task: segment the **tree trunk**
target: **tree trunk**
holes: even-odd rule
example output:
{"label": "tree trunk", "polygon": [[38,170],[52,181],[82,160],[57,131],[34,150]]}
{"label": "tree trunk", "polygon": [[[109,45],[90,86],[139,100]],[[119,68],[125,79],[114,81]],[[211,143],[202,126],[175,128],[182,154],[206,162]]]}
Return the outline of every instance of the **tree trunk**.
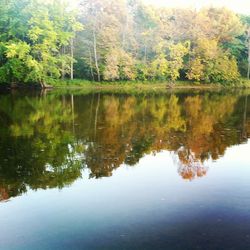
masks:
{"label": "tree trunk", "polygon": [[45,89],[46,88],[46,84],[42,81],[40,81],[40,85],[41,89]]}
{"label": "tree trunk", "polygon": [[[65,74],[65,63],[66,62],[62,61],[62,67],[61,72],[62,70],[61,76],[62,80],[64,80]],[[65,46],[63,46],[62,49],[62,55],[65,55]]]}
{"label": "tree trunk", "polygon": [[98,62],[97,54],[96,41],[96,34],[94,29],[93,31],[93,41],[94,53],[94,57],[95,63],[97,74],[98,81],[100,82],[100,72]]}
{"label": "tree trunk", "polygon": [[248,34],[248,65],[247,78],[250,79],[250,29],[249,27]]}
{"label": "tree trunk", "polygon": [[52,86],[47,84],[42,80],[39,82],[41,89],[45,90],[43,89],[51,89],[54,87]]}
{"label": "tree trunk", "polygon": [[71,57],[71,62],[70,73],[71,71],[70,77],[72,81],[74,78],[74,67],[73,69],[74,65],[74,44],[73,37],[70,42]]}
{"label": "tree trunk", "polygon": [[147,61],[147,46],[145,41],[144,48],[144,62],[146,65]]}
{"label": "tree trunk", "polygon": [[248,51],[248,66],[247,77],[249,81],[250,78],[250,39],[249,37]]}
{"label": "tree trunk", "polygon": [[126,14],[126,19],[122,34],[122,49],[125,50],[126,39],[126,35],[128,27],[128,14]]}
{"label": "tree trunk", "polygon": [[92,80],[94,81],[94,76],[93,69],[92,58],[91,51],[89,48],[89,58],[90,68]]}

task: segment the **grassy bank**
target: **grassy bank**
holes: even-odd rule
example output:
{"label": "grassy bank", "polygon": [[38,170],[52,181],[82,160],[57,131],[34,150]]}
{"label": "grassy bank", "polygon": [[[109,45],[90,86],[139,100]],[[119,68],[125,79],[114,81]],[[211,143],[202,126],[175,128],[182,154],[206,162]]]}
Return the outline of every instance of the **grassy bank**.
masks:
{"label": "grassy bank", "polygon": [[[87,91],[103,90],[112,91],[155,91],[172,89],[209,90],[232,89],[239,89],[250,88],[250,80],[244,79],[243,78],[235,83],[228,84],[210,83],[208,84],[189,81],[176,81],[174,85],[166,81],[129,81],[105,82],[107,81],[100,82],[96,82],[85,80],[80,79],[68,80],[51,80],[46,83],[51,86],[55,89],[79,89]],[[13,84],[9,84],[0,84],[0,89],[28,89],[30,88],[35,89],[35,88],[39,89],[41,85],[35,84],[19,83]]]}
{"label": "grassy bank", "polygon": [[250,80],[244,79],[240,79],[240,81],[234,84],[220,84],[212,83],[208,84],[191,82],[192,81],[177,81],[172,85],[165,81],[147,81],[143,82],[139,81],[130,81],[108,82],[95,82],[84,80],[78,79],[73,80],[55,80],[49,83],[51,85],[56,88],[73,88],[96,89],[124,89],[131,90],[135,89],[152,90],[173,88],[174,89],[204,89],[237,88],[250,88]]}

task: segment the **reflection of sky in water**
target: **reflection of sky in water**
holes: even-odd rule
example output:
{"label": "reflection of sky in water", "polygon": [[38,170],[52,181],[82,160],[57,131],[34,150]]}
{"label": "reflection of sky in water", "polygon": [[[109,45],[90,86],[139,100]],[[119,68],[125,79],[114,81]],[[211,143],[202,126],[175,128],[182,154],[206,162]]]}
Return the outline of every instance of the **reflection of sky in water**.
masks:
{"label": "reflection of sky in water", "polygon": [[148,155],[142,158],[137,165],[132,167],[124,165],[113,172],[113,177],[97,179],[88,179],[88,173],[84,174],[83,178],[77,181],[69,188],[65,188],[59,191],[55,189],[32,191],[1,204],[0,209],[0,225],[5,225],[0,235],[0,249],[124,249],[156,249],[209,249],[215,249],[216,245],[222,247],[218,249],[246,249],[250,242],[250,180],[250,161],[248,157],[250,150],[250,143],[228,148],[224,156],[215,162],[207,162],[209,174],[202,178],[198,178],[193,181],[185,181],[176,173],[177,168],[173,161],[173,155],[166,151],[152,155]]}
{"label": "reflection of sky in water", "polygon": [[0,127],[0,219],[2,227],[0,238],[0,249],[153,249],[205,249],[226,249],[248,249],[250,238],[250,201],[249,162],[250,142],[246,143],[250,130],[249,109],[246,95],[225,93],[210,93],[190,94],[184,92],[179,94],[137,95],[115,95],[105,94],[58,96],[52,94],[40,99],[35,96],[3,95],[0,99],[0,117],[3,122]]}

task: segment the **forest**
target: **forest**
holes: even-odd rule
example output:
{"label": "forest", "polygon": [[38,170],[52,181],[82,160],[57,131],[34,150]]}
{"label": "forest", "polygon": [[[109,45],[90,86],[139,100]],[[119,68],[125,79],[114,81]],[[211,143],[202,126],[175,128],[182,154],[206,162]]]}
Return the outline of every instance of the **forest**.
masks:
{"label": "forest", "polygon": [[21,83],[38,84],[43,87],[57,79],[80,79],[96,82],[131,81],[166,81],[173,84],[176,80],[184,80],[197,83],[219,83],[229,85],[238,81],[243,78],[249,78],[250,72],[250,16],[237,14],[226,8],[216,8],[210,7],[198,10],[177,8],[173,9],[162,7],[149,6],[138,0],[79,0],[77,5],[68,4],[62,0],[0,0],[0,81],[0,85]]}

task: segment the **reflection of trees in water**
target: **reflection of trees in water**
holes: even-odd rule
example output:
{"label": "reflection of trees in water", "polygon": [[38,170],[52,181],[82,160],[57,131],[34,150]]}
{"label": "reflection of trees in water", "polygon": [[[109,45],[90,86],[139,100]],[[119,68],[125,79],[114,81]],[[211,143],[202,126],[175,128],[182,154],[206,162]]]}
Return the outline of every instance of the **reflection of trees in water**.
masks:
{"label": "reflection of trees in water", "polygon": [[245,97],[228,94],[210,94],[201,95],[140,95],[136,96],[118,95],[107,95],[75,96],[69,95],[56,97],[51,95],[44,97],[34,97],[2,96],[0,100],[0,119],[2,123],[0,130],[0,200],[26,192],[28,188],[34,189],[43,188],[63,187],[70,184],[80,176],[84,165],[90,170],[90,177],[98,178],[112,175],[112,172],[124,163],[131,166],[135,165],[145,154],[156,153],[162,150],[174,151],[179,173],[184,179],[192,179],[206,175],[207,169],[205,162],[210,159],[216,160],[224,154],[227,147],[247,140],[250,131],[249,112]]}
{"label": "reflection of trees in water", "polygon": [[237,108],[233,114],[237,98],[233,95],[216,95],[195,96],[191,97],[179,98],[175,95],[167,96],[140,97],[128,96],[113,96],[107,95],[102,97],[98,96],[96,100],[96,106],[99,112],[94,111],[94,131],[90,129],[87,134],[87,139],[83,138],[83,132],[87,130],[83,125],[87,124],[88,129],[92,127],[93,123],[87,121],[90,114],[83,111],[83,106],[89,107],[78,102],[79,127],[77,136],[85,141],[88,146],[85,153],[87,166],[91,169],[92,176],[98,177],[111,175],[113,170],[125,162],[127,164],[132,165],[136,164],[143,155],[152,152],[157,152],[163,149],[178,151],[181,146],[193,152],[197,160],[203,162],[208,158],[217,159],[223,155],[227,147],[241,141],[237,132],[241,119]]}
{"label": "reflection of trees in water", "polygon": [[209,167],[204,166],[206,160],[211,159],[215,160],[223,155],[227,147],[237,142],[229,142],[235,136],[236,130],[232,127],[225,130],[228,125],[228,122],[234,110],[234,106],[236,102],[236,98],[232,96],[216,96],[216,95],[211,98],[207,96],[203,97],[199,96],[187,97],[184,101],[185,112],[187,124],[187,128],[181,140],[183,146],[176,150],[176,154],[178,155],[179,174],[185,179],[193,179],[196,177],[201,177],[205,175]]}
{"label": "reflection of trees in water", "polygon": [[247,139],[248,135],[247,135],[249,123],[249,121],[247,121],[247,116],[248,100],[248,96],[245,96],[244,112],[243,121],[243,126],[242,137]]}
{"label": "reflection of trees in water", "polygon": [[194,153],[189,149],[187,149],[183,147],[180,148],[180,149],[175,152],[174,162],[177,164],[178,168],[178,172],[182,177],[183,179],[192,180],[198,177],[202,177],[206,175],[208,168],[202,160],[196,157],[195,153]]}
{"label": "reflection of trees in water", "polygon": [[222,156],[228,146],[239,143],[239,137],[237,125],[240,121],[238,117],[238,110],[234,109],[238,99],[236,95],[207,94],[203,96],[199,95],[184,97],[173,95],[168,96],[136,97],[131,96],[127,97],[103,96],[100,105],[100,115],[97,122],[97,131],[95,140],[90,138],[91,145],[86,152],[86,164],[91,170],[91,177],[95,177],[108,176],[112,175],[113,170],[117,168],[123,163],[130,165],[135,165],[143,155],[153,152],[158,152],[162,150],[168,150],[176,152],[183,177],[188,177],[193,178],[194,172],[196,176],[203,176],[208,168],[204,166],[204,162],[209,159],[215,160]]}
{"label": "reflection of trees in water", "polygon": [[71,110],[70,106],[63,106],[63,102],[58,99],[50,97],[44,97],[22,98],[16,97],[15,100],[10,100],[7,96],[0,99],[0,111],[5,117],[5,123],[1,128],[0,135],[1,139],[0,146],[0,188],[1,195],[0,199],[5,199],[9,196],[14,196],[26,192],[28,187],[32,189],[44,188],[42,189],[57,187],[61,188],[72,183],[77,178],[81,176],[81,161],[77,158],[82,150],[81,145],[76,142],[72,134],[70,126],[72,122],[71,117]]}

